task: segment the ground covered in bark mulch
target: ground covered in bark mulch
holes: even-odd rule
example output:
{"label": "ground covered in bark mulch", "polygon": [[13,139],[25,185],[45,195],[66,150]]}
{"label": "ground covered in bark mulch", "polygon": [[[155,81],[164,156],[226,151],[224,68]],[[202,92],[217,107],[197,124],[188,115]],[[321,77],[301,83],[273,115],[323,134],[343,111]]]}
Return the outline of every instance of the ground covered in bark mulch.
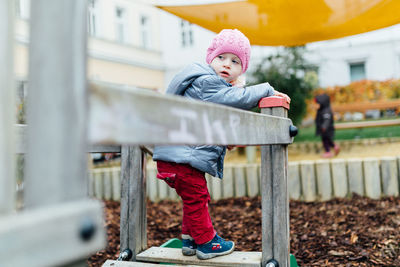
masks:
{"label": "ground covered in bark mulch", "polygon": [[[375,200],[354,195],[352,199],[335,199],[330,201],[308,203],[297,201],[290,201],[290,222],[291,254],[295,255],[299,266],[400,266],[400,197]],[[261,251],[261,214],[260,197],[249,198],[243,197],[210,202],[210,211],[215,227],[222,237],[236,241],[236,250],[247,251]],[[158,246],[172,238],[179,237],[180,233],[181,211],[181,202],[163,201],[157,203],[147,202],[148,212],[148,246]],[[109,244],[105,250],[99,252],[88,259],[89,266],[101,266],[106,259],[117,259],[119,252],[119,202],[105,201],[106,226]]]}

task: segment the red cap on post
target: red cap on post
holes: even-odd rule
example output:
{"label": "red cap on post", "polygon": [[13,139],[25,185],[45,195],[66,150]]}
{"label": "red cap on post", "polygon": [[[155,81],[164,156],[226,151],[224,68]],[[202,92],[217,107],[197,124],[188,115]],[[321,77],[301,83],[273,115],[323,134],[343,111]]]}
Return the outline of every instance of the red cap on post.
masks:
{"label": "red cap on post", "polygon": [[290,108],[290,106],[283,97],[277,96],[269,96],[271,97],[266,97],[261,99],[259,102],[258,106],[261,108],[279,107],[283,107],[287,109],[288,111]]}

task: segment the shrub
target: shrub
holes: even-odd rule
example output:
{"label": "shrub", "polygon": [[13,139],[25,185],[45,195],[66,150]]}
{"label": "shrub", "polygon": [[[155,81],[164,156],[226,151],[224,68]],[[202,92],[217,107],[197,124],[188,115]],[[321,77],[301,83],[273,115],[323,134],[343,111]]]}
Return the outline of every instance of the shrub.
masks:
{"label": "shrub", "polygon": [[264,58],[253,73],[250,74],[250,81],[256,83],[268,82],[278,91],[288,94],[292,100],[289,112],[289,118],[291,118],[294,124],[299,124],[306,113],[306,99],[310,97],[312,90],[317,85],[317,75],[305,62],[303,55],[305,48],[303,47],[289,47],[283,49],[280,53]]}

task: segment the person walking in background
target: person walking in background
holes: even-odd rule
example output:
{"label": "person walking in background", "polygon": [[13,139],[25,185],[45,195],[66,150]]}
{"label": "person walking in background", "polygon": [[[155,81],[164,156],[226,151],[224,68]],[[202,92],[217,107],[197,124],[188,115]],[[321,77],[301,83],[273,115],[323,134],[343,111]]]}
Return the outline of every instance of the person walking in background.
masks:
{"label": "person walking in background", "polygon": [[[330,158],[336,155],[340,152],[340,147],[334,143],[334,133],[335,135],[334,120],[333,113],[330,104],[330,97],[326,94],[321,94],[315,97],[315,101],[319,106],[317,112],[315,123],[316,123],[316,136],[321,135],[323,146],[325,151],[322,155],[323,158]],[[334,153],[330,152],[332,147],[334,149]]]}
{"label": "person walking in background", "polygon": [[[208,209],[210,198],[205,177],[205,172],[217,178],[223,178],[223,164],[227,146],[206,145],[200,146],[186,146],[156,146],[152,157],[157,163],[157,178],[164,180],[170,187],[175,189],[177,193],[181,198],[183,203],[182,236],[182,254],[186,256],[194,255],[203,260],[231,253],[234,249],[234,242],[225,240],[219,236],[213,226]],[[240,77],[247,70],[250,58],[250,43],[247,37],[238,30],[224,29],[213,40],[207,51],[206,60],[207,64],[195,63],[189,65],[174,77],[167,89],[167,94],[180,95],[187,98],[217,103],[243,109],[250,109],[256,106],[261,98],[275,95],[281,96],[290,104],[290,99],[287,95],[277,91],[267,83],[246,87]]]}

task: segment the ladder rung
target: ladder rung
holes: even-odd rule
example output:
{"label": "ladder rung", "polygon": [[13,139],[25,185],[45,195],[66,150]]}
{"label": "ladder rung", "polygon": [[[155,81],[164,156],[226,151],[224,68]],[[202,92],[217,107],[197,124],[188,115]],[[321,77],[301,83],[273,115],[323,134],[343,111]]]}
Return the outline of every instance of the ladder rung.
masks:
{"label": "ladder rung", "polygon": [[[151,263],[139,262],[122,261],[112,260],[108,260],[101,266],[104,267],[160,267],[160,264]],[[181,266],[190,267],[202,267],[204,266],[194,265],[168,265],[168,267],[183,267]]]}
{"label": "ladder rung", "polygon": [[235,251],[231,254],[214,258],[207,260],[200,260],[195,256],[183,256],[180,249],[175,248],[157,247],[152,247],[137,255],[136,258],[137,260],[146,262],[165,263],[171,263],[185,265],[210,266],[231,267],[235,266],[248,267],[260,267],[261,263],[262,253],[260,252],[245,252]]}

